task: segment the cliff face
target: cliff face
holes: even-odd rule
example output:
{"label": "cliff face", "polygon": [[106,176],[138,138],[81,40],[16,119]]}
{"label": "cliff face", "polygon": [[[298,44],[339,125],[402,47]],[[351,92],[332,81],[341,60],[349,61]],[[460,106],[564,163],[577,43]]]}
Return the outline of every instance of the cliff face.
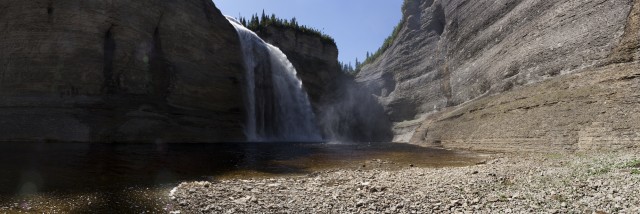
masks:
{"label": "cliff face", "polygon": [[28,1],[16,0],[5,0],[0,3],[0,69],[0,140],[123,141],[215,141],[244,139],[241,126],[243,119],[242,94],[240,85],[243,71],[240,44],[235,31],[210,0],[194,0],[174,1],[152,0],[130,1],[126,0],[98,1],[69,0],[65,1],[41,0]]}
{"label": "cliff face", "polygon": [[326,40],[319,36],[298,31],[293,29],[270,26],[256,32],[263,40],[279,48],[285,53],[296,69],[305,89],[308,94],[315,112],[317,121],[325,139],[344,141],[390,141],[389,125],[385,116],[381,116],[383,111],[380,105],[364,90],[355,82],[353,78],[341,72],[338,60],[338,50],[335,43]]}
{"label": "cliff face", "polygon": [[323,40],[320,36],[307,34],[294,29],[269,26],[260,31],[256,32],[263,40],[281,49],[297,70],[299,78],[303,81],[304,86],[316,111],[321,104],[331,98],[332,94],[335,90],[334,84],[337,78],[341,78],[345,75],[340,71],[338,60],[338,49],[335,43]]}
{"label": "cliff face", "polygon": [[479,150],[510,151],[540,151],[621,149],[640,146],[640,104],[640,64],[635,63],[609,65],[604,67],[585,69],[573,75],[566,75],[509,91],[499,95],[484,97],[457,107],[444,110],[429,116],[417,130],[411,142],[419,144]]}
{"label": "cliff face", "polygon": [[[556,108],[544,108],[544,103],[564,103],[568,97],[554,94],[576,90],[586,90],[580,82],[586,79],[566,77],[581,73],[629,71],[637,67],[605,67],[615,63],[632,63],[639,60],[638,1],[629,0],[617,1],[592,0],[588,1],[569,0],[559,1],[544,0],[518,1],[408,0],[403,8],[404,18],[400,31],[393,43],[376,61],[365,66],[356,79],[372,89],[394,124],[395,141],[422,143],[427,142],[459,147],[506,149],[517,147],[520,138],[531,143],[531,148],[540,148],[550,143],[562,148],[577,148],[578,134],[591,127],[585,124],[606,124],[618,120],[626,121],[623,116],[613,114],[586,121],[574,121],[579,117],[596,117],[592,102],[580,96],[592,96],[587,93],[577,96],[566,112],[560,114]],[[521,92],[524,98],[541,93],[546,95],[531,103],[542,102],[521,111],[538,113],[509,115],[504,103],[493,103],[491,114],[470,118],[458,114],[446,116],[447,112],[459,112],[466,109],[477,114],[481,104],[489,99],[505,99],[511,90],[531,90],[536,87],[537,91]],[[619,80],[608,89],[600,87],[599,92],[613,91],[631,99],[632,104],[628,105],[617,99],[617,104],[609,102],[603,111],[608,112],[629,108],[631,115],[638,115],[634,110],[640,109],[637,99],[632,92],[613,85],[629,83]],[[629,123],[625,126],[626,133],[640,132],[639,127]],[[540,87],[550,81],[558,81],[557,89]],[[639,141],[637,137],[627,135],[626,142],[633,145]],[[592,83],[604,87],[607,83],[605,76]],[[555,144],[548,141],[554,136],[568,136],[564,138],[558,138]],[[551,126],[546,129],[533,129],[540,125]],[[565,125],[551,123],[555,118]],[[527,121],[530,125],[522,125],[521,121]],[[608,96],[593,95],[604,99]],[[553,130],[554,134],[542,130]],[[559,77],[568,79],[554,80]]]}

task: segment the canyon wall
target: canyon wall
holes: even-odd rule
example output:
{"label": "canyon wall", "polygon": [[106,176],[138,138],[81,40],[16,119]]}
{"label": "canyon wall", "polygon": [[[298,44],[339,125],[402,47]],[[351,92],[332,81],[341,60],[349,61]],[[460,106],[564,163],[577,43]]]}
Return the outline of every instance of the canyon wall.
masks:
{"label": "canyon wall", "polygon": [[300,31],[292,28],[268,26],[256,33],[264,40],[282,50],[287,56],[298,72],[298,76],[303,82],[303,86],[307,92],[317,113],[319,105],[330,99],[333,95],[336,79],[345,77],[340,69],[338,59],[338,49],[335,42],[323,39],[321,36]]}
{"label": "canyon wall", "polygon": [[325,139],[347,142],[356,141],[389,141],[391,135],[388,120],[383,113],[382,106],[377,103],[370,94],[356,83],[353,77],[342,72],[338,60],[338,49],[335,43],[319,35],[291,28],[273,26],[269,26],[255,32],[265,41],[279,48],[285,53],[296,69],[305,89],[308,94],[315,112],[318,124]]}
{"label": "canyon wall", "polygon": [[496,1],[432,0],[406,0],[403,9],[404,16],[398,34],[389,48],[373,62],[365,65],[357,77],[357,81],[368,86],[381,104],[393,123],[394,141],[462,148],[498,150],[586,149],[590,148],[639,146],[639,129],[637,122],[640,106],[637,89],[637,63],[640,57],[640,12],[640,1],[628,0],[615,1],[599,0],[539,0],[529,1],[507,0]]}
{"label": "canyon wall", "polygon": [[245,139],[242,126],[244,119],[242,96],[243,61],[239,41],[235,30],[210,0],[187,0],[175,1],[153,0],[98,0],[94,1],[74,0],[59,1],[51,0],[5,0],[0,3],[0,121],[0,141],[25,141],[42,140],[96,142],[128,142],[132,141],[159,142],[167,141],[178,142],[240,141]]}

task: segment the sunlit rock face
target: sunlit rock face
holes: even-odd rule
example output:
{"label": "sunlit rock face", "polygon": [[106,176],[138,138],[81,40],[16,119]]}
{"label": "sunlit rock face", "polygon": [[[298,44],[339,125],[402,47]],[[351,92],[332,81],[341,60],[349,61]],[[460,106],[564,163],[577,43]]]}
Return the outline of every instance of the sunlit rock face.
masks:
{"label": "sunlit rock face", "polygon": [[[394,124],[395,141],[408,142],[413,136],[420,140],[425,136],[414,136],[415,129],[425,123],[441,123],[438,119],[432,119],[434,113],[464,105],[464,103],[480,98],[505,92],[564,75],[579,73],[588,68],[623,62],[638,61],[638,1],[628,0],[617,1],[575,0],[554,1],[550,0],[520,1],[407,0],[403,9],[404,19],[397,37],[389,49],[373,63],[366,65],[356,79],[373,89]],[[470,134],[458,138],[448,135],[446,139],[434,138],[433,142],[469,142]],[[475,138],[495,138],[496,129],[479,130]],[[459,132],[472,133],[476,130],[469,126]],[[511,120],[535,119],[515,117]],[[525,133],[518,137],[525,138],[531,135]],[[444,132],[453,127],[442,126]]]}
{"label": "sunlit rock face", "polygon": [[207,141],[236,141],[245,139],[242,126],[244,118],[241,86],[243,70],[240,43],[234,29],[210,0],[187,0],[175,1],[153,0],[97,0],[93,1],[77,0],[54,1],[42,0],[27,1],[19,0],[5,0],[0,2],[0,106],[0,140],[123,141],[172,141],[176,142]]}

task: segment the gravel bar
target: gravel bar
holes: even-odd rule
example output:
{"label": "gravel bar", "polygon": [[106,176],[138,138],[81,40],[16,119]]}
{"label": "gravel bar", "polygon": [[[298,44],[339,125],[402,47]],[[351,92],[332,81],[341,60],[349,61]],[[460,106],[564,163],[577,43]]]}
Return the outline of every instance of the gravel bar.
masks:
{"label": "gravel bar", "polygon": [[482,164],[463,167],[427,168],[408,167],[396,170],[378,169],[351,169],[329,170],[302,176],[250,179],[236,179],[183,183],[170,191],[171,205],[170,213],[600,213],[640,213],[640,151],[627,151],[548,154],[544,153],[516,154],[498,154]]}

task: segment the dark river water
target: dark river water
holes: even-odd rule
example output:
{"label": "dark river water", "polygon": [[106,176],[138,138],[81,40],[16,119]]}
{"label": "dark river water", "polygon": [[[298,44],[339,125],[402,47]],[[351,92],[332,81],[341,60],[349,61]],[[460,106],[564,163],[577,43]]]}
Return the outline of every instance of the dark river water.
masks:
{"label": "dark river water", "polygon": [[311,173],[316,171],[339,168],[382,168],[425,167],[462,166],[478,163],[481,158],[475,154],[438,149],[431,149],[406,144],[382,143],[337,144],[327,143],[227,143],[205,144],[94,144],[60,143],[1,143],[0,148],[0,197],[9,198],[37,194],[64,194],[102,192],[114,192],[133,187],[140,188],[169,187],[183,181],[241,178],[268,177]]}
{"label": "dark river water", "polygon": [[18,194],[53,191],[65,191],[106,190],[131,186],[151,186],[174,183],[186,180],[206,180],[229,177],[273,176],[291,174],[301,174],[329,168],[358,167],[366,166],[366,161],[378,159],[393,162],[393,166],[401,167],[410,164],[415,166],[430,167],[467,165],[476,160],[472,154],[425,148],[404,144],[387,143],[345,144],[313,143],[228,143],[206,144],[72,144],[50,143],[2,143],[0,147],[0,169],[3,176],[0,177],[0,194]]}

